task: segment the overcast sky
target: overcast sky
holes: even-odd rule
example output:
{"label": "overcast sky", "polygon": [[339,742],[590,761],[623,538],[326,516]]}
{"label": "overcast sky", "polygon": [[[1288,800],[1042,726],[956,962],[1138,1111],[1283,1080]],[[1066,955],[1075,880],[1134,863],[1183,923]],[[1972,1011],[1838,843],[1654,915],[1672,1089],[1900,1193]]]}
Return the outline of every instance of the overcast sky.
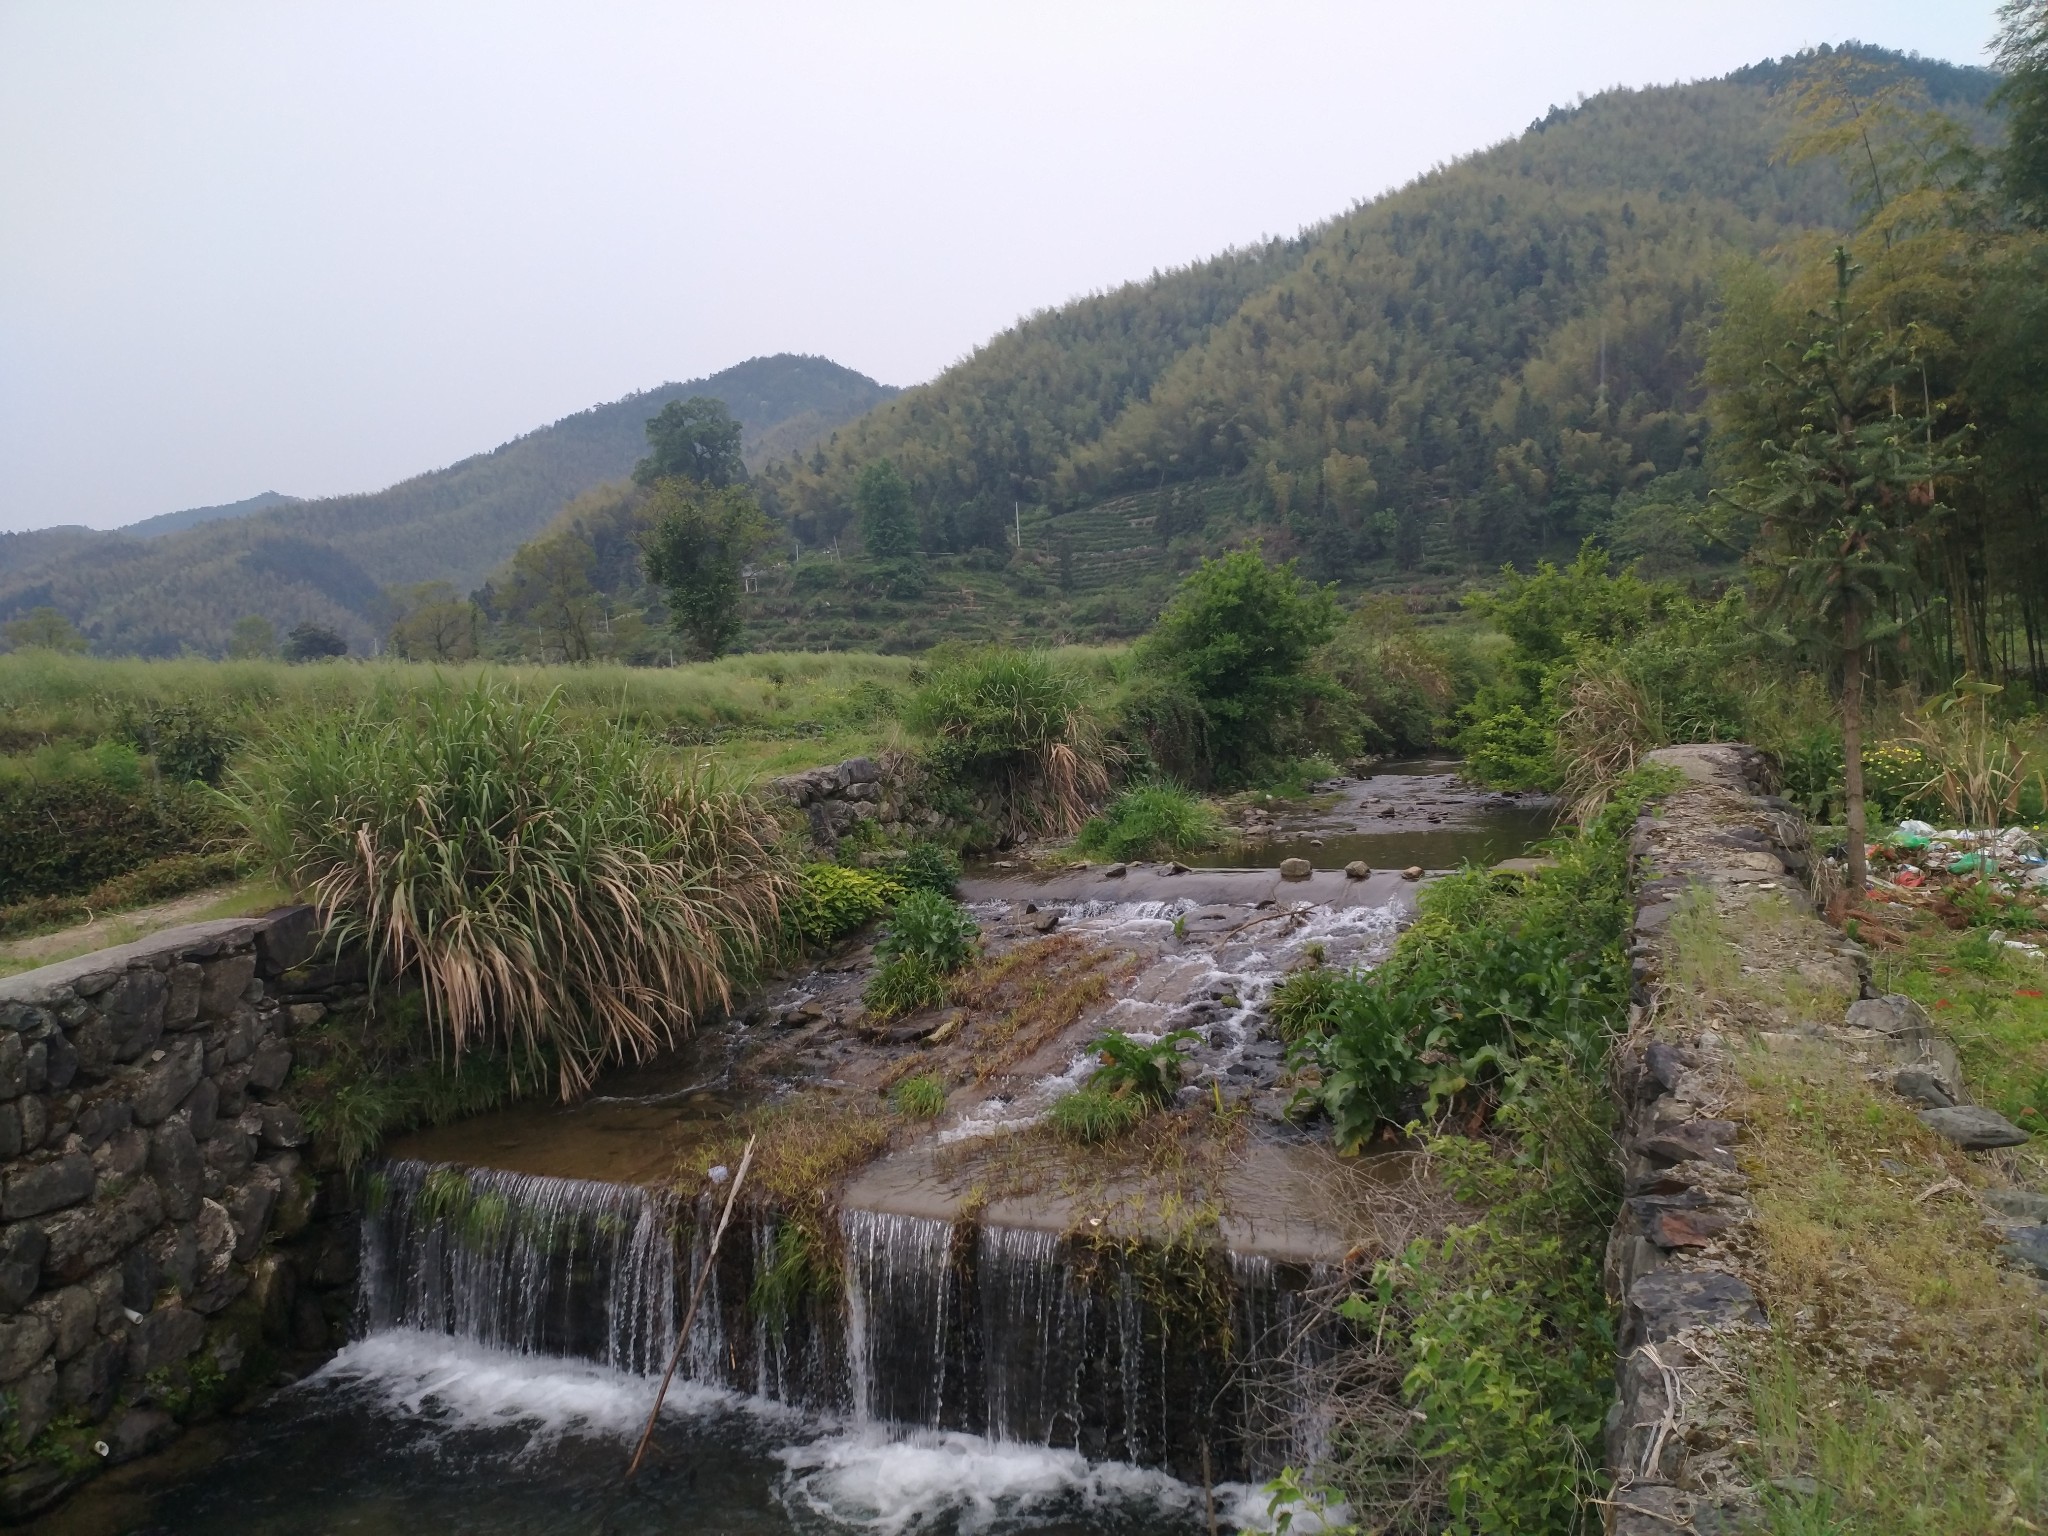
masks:
{"label": "overcast sky", "polygon": [[619,395],[775,351],[819,352],[893,384],[921,382],[1030,310],[1318,220],[1524,127],[1551,106],[1609,86],[1695,78],[1844,36],[1981,64],[1996,0],[1549,0],[1165,3],[700,4],[590,0],[299,4],[0,0],[0,529],[79,521],[101,527],[271,489],[306,495],[373,489]]}

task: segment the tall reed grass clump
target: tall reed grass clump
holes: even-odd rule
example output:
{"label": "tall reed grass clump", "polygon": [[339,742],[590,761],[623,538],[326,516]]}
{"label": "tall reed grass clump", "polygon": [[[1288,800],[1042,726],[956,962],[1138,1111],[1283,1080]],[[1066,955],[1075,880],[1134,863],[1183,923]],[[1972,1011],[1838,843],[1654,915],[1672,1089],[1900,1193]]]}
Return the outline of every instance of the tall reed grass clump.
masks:
{"label": "tall reed grass clump", "polygon": [[777,942],[779,909],[795,878],[762,807],[704,767],[671,768],[640,738],[618,725],[565,719],[556,692],[534,698],[482,679],[408,700],[375,700],[351,713],[287,722],[235,776],[234,793],[257,844],[284,883],[307,893],[337,939],[364,943],[379,978],[415,978],[423,984],[427,1027],[449,1053],[496,1048],[512,1062],[551,1060],[562,1097],[575,1097],[607,1062],[643,1059],[686,1034],[697,1018],[726,1004]]}
{"label": "tall reed grass clump", "polygon": [[1107,790],[1101,723],[1089,703],[1089,686],[1079,674],[1042,652],[991,648],[966,654],[939,665],[909,702],[902,719],[911,730],[931,739],[931,765],[943,780],[985,798],[1001,831],[1013,836],[1027,832],[1072,833]]}

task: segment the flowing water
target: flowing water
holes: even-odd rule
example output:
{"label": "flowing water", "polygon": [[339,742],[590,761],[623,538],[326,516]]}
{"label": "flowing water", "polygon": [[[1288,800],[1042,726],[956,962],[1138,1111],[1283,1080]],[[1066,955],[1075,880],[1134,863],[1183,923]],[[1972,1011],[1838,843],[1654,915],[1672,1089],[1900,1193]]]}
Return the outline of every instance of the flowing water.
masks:
{"label": "flowing water", "polygon": [[[1222,1529],[1258,1525],[1257,1480],[1312,1459],[1323,1437],[1313,1382],[1329,1345],[1317,1300],[1349,1238],[1330,1222],[1328,1185],[1294,1175],[1297,1148],[1254,1141],[1221,1224],[1231,1251],[1198,1255],[1077,1245],[1044,1210],[964,1220],[946,1206],[847,1201],[838,1290],[795,1297],[776,1315],[751,1301],[779,1241],[773,1217],[736,1225],[717,1258],[646,1468],[629,1487],[621,1479],[707,1250],[713,1197],[680,1201],[653,1182],[676,1166],[679,1147],[723,1123],[748,1035],[740,1023],[572,1111],[531,1104],[423,1138],[376,1177],[364,1226],[360,1339],[250,1418],[196,1431],[167,1456],[113,1471],[44,1523],[66,1534],[533,1532],[1192,1534],[1209,1528],[1199,1469],[1210,1462]],[[1269,870],[1074,884],[1062,891],[1003,879],[971,897],[986,927],[1010,920],[1027,897],[1059,913],[1063,931],[1147,958],[1092,1024],[1149,1036],[1194,1029],[1187,1092],[1269,1094],[1279,1059],[1261,1010],[1280,978],[1314,953],[1332,964],[1370,964],[1386,951],[1413,898],[1396,876],[1281,885],[1269,872],[1283,856],[1306,856],[1322,872],[1359,857],[1381,870],[1510,857],[1548,829],[1549,808],[1484,800],[1429,763],[1350,784],[1244,858]],[[943,1121],[933,1143],[996,1135],[1034,1120],[1093,1069],[1082,1037],[1027,1065],[1010,1086]]]}
{"label": "flowing water", "polygon": [[[1307,1277],[1259,1258],[1229,1260],[1222,1307],[1207,1317],[1168,1317],[1173,1286],[1114,1264],[1089,1265],[1060,1234],[852,1210],[844,1214],[845,1287],[772,1328],[744,1300],[774,1230],[734,1228],[710,1284],[648,1468],[629,1489],[620,1478],[708,1244],[703,1211],[640,1187],[401,1163],[376,1176],[364,1225],[363,1339],[231,1433],[200,1431],[171,1457],[110,1475],[53,1518],[52,1530],[270,1533],[463,1531],[948,1532],[1188,1532],[1207,1524],[1199,1487],[1161,1468],[1197,1463],[1207,1433],[1220,1479],[1264,1476],[1311,1453],[1315,1426],[1290,1410],[1284,1391],[1316,1348],[1297,1292]],[[1253,1499],[1246,1485],[1219,1489],[1225,1515]]]}

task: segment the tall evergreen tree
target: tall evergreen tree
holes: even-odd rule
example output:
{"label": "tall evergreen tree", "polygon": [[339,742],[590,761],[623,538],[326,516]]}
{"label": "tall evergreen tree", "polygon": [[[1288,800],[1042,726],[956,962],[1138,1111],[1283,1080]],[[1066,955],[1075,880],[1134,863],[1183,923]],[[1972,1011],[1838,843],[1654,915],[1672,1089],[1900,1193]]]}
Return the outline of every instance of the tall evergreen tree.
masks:
{"label": "tall evergreen tree", "polygon": [[1910,336],[1895,335],[1852,309],[1850,295],[1856,270],[1846,249],[1836,248],[1834,297],[1826,309],[1810,312],[1800,333],[1784,338],[1784,360],[1771,364],[1762,391],[1779,395],[1793,432],[1760,445],[1764,469],[1725,494],[1758,522],[1760,535],[1751,552],[1766,603],[1795,643],[1840,667],[1850,883],[1859,894],[1867,883],[1862,745],[1864,695],[1870,647],[1899,633],[1902,613],[1919,594],[1926,550],[1946,512],[1943,486],[1968,469],[1957,436],[1934,439],[1932,418],[1921,409]]}

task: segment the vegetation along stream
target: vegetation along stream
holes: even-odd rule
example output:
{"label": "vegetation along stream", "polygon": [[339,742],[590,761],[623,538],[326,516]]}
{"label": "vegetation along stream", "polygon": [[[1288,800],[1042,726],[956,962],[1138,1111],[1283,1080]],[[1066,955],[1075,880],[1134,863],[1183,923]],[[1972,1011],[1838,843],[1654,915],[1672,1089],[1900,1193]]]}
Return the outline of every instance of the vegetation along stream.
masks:
{"label": "vegetation along stream", "polygon": [[[0,1517],[68,1536],[463,1532],[1194,1533],[1246,1528],[1426,1536],[1721,1529],[1864,1536],[2048,1529],[2040,1276],[2048,1276],[2048,1043],[2043,399],[2048,328],[2048,6],[2003,7],[2004,77],[1852,45],[1668,89],[1605,92],[1315,229],[1032,316],[932,382],[898,394],[814,358],[735,369],[752,407],[676,389],[561,423],[458,470],[506,491],[488,520],[439,476],[361,499],[350,536],[320,503],[139,538],[45,529],[0,549]],[[625,1466],[674,1361],[645,1468]]]}

